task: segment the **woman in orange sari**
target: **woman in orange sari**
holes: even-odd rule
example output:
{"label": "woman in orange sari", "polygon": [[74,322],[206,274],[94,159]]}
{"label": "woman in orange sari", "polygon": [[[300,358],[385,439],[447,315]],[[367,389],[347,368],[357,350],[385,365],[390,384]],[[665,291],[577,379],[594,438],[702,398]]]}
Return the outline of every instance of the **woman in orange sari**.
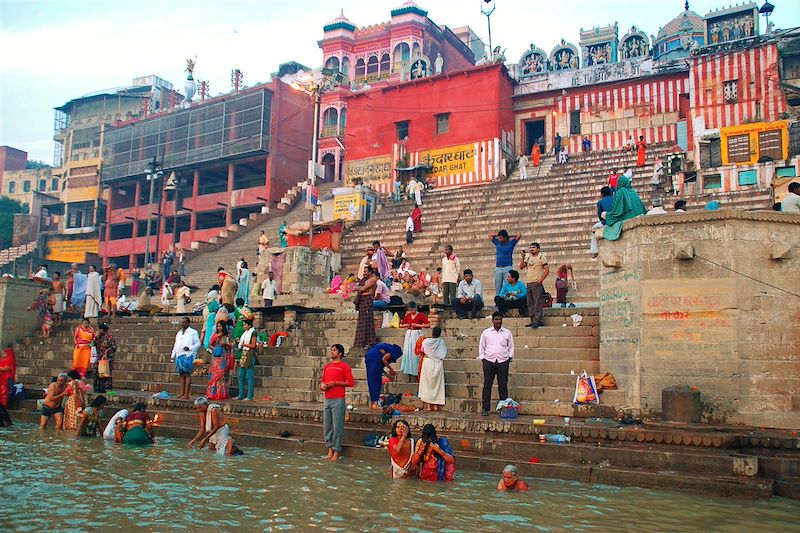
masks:
{"label": "woman in orange sari", "polygon": [[73,353],[73,369],[77,370],[81,377],[85,376],[89,367],[91,352],[91,346],[95,337],[95,333],[88,319],[84,319],[74,333],[74,339],[75,347]]}
{"label": "woman in orange sari", "polygon": [[647,145],[644,140],[643,136],[639,136],[639,140],[636,144],[637,154],[637,166],[641,167],[645,165],[646,149]]}
{"label": "woman in orange sari", "polygon": [[10,403],[11,394],[15,384],[16,374],[16,365],[15,354],[12,346],[9,342],[3,353],[3,357],[0,360],[0,406],[8,408]]}
{"label": "woman in orange sari", "polygon": [[541,153],[539,144],[538,143],[534,143],[531,157],[533,166],[538,167],[540,163],[540,157]]}

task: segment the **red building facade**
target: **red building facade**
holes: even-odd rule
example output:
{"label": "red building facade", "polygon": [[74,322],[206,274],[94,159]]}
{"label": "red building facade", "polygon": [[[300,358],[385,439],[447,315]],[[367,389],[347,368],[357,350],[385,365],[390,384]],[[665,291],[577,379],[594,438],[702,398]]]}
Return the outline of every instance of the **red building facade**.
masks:
{"label": "red building facade", "polygon": [[[143,265],[147,242],[147,219],[151,218],[150,253],[159,253],[175,242],[188,250],[195,242],[206,241],[240,219],[277,204],[287,189],[305,179],[312,140],[313,111],[303,95],[276,79],[270,83],[194,104],[190,108],[168,113],[158,114],[108,132],[103,157],[102,184],[110,189],[100,255],[122,266]],[[157,183],[155,201],[149,204],[150,186],[144,168],[154,155],[163,166],[164,177]],[[160,192],[171,172],[176,176],[175,190]]]}
{"label": "red building facade", "polygon": [[461,70],[474,65],[475,59],[472,49],[447,27],[437,25],[427,17],[427,12],[410,0],[392,11],[390,21],[361,28],[357,27],[343,14],[324,26],[324,37],[318,43],[322,50],[324,67],[330,71],[342,73],[342,83],[322,95],[318,162],[324,166],[326,181],[343,179],[345,148],[350,138],[346,133],[348,118],[348,97],[355,92],[391,85],[418,78]]}
{"label": "red building facade", "polygon": [[503,65],[492,63],[463,70],[369,90],[349,96],[346,101],[349,110],[347,140],[348,158],[345,181],[349,184],[357,182],[368,184],[380,192],[387,193],[392,189],[395,169],[423,165],[429,166],[428,176],[435,181],[437,187],[452,187],[486,183],[505,173],[505,162],[513,156],[514,134],[514,116],[509,104],[513,90],[513,82]]}

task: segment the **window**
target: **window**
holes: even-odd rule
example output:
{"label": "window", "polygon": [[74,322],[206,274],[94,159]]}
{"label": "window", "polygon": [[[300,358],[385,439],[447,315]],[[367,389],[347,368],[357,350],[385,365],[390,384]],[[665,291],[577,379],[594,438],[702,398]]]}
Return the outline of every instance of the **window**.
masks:
{"label": "window", "polygon": [[68,208],[67,224],[67,228],[78,228],[91,226],[93,223],[94,208],[91,206],[80,208]]}
{"label": "window", "polygon": [[58,190],[58,180],[57,178],[53,178],[51,182],[51,190],[55,191]]}
{"label": "window", "polygon": [[12,182],[14,181],[8,183],[8,193],[10,194],[14,194],[16,190],[16,182]]}
{"label": "window", "polygon": [[378,57],[373,55],[373,56],[369,57],[367,64],[366,72],[368,75],[378,73],[379,69],[379,62]]}
{"label": "window", "polygon": [[355,66],[355,77],[357,78],[364,77],[366,73],[366,65],[363,58],[362,59],[358,59]]}
{"label": "window", "polygon": [[409,135],[409,121],[402,121],[400,122],[396,122],[397,140],[401,141],[407,139]]}
{"label": "window", "polygon": [[449,117],[450,113],[442,113],[436,115],[436,133],[440,134],[449,133]]}
{"label": "window", "polygon": [[569,120],[569,131],[570,135],[580,134],[581,132],[580,109],[575,111],[570,111]]}
{"label": "window", "polygon": [[46,179],[41,179],[40,178],[39,183],[38,191],[45,191],[46,189],[47,182]]}
{"label": "window", "polygon": [[381,56],[380,67],[380,72],[383,73],[389,72],[391,60],[389,54],[387,53],[388,54],[384,54]]}
{"label": "window", "polygon": [[738,80],[731,80],[723,83],[723,92],[724,98],[727,103],[733,103],[737,102],[738,98]]}
{"label": "window", "polygon": [[703,189],[721,189],[721,174],[712,174],[710,175],[705,175],[703,178]]}
{"label": "window", "polygon": [[701,140],[699,144],[700,152],[700,168],[715,168],[722,165],[722,159],[721,142],[718,137],[706,140]]}
{"label": "window", "polygon": [[750,170],[740,170],[738,173],[738,181],[739,185],[757,185],[758,182],[757,177],[757,171],[754,169]]}
{"label": "window", "polygon": [[23,192],[30,192],[31,190],[31,182],[29,181],[24,181],[23,186]]}

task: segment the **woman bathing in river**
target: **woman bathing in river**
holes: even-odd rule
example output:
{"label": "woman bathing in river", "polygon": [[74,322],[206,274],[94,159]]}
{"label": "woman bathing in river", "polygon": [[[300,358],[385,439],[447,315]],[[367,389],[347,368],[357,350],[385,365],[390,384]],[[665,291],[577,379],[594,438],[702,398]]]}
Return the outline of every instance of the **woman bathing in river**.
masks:
{"label": "woman bathing in river", "polygon": [[388,445],[388,449],[390,456],[390,479],[410,478],[414,476],[415,470],[412,464],[412,457],[414,450],[415,441],[411,436],[410,425],[404,420],[398,420],[393,425]]}
{"label": "woman bathing in river", "polygon": [[124,420],[118,419],[117,424],[116,437],[115,441],[133,445],[149,445],[155,443],[155,439],[152,426],[152,422],[146,410],[146,406],[143,402],[139,402],[133,408],[132,412],[126,416]]}
{"label": "woman bathing in river", "polygon": [[520,478],[518,468],[512,465],[507,465],[502,472],[502,478],[498,484],[497,490],[502,491],[528,491],[529,488],[526,482]]}
{"label": "woman bathing in river", "polygon": [[96,437],[102,411],[107,402],[106,396],[100,395],[93,399],[92,403],[81,412],[76,435],[77,438],[84,437]]}

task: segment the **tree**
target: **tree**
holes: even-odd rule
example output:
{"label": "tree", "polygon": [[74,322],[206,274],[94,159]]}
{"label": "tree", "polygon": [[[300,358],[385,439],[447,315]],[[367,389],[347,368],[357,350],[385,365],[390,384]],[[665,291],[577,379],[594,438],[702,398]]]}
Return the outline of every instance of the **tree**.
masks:
{"label": "tree", "polygon": [[28,160],[26,164],[26,169],[39,169],[52,168],[51,166],[43,161],[37,160]]}
{"label": "tree", "polygon": [[13,225],[14,215],[18,213],[24,213],[28,210],[18,201],[10,198],[0,197],[0,249],[4,249],[11,246],[13,231]]}

